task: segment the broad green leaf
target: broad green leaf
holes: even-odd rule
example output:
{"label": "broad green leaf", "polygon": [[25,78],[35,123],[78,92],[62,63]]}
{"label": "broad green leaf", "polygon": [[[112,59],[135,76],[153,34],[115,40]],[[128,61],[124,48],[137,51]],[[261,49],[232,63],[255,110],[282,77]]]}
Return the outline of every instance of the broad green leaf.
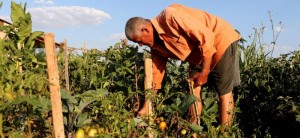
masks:
{"label": "broad green leaf", "polygon": [[77,124],[76,122],[77,126],[77,127],[81,127],[87,124],[90,124],[92,120],[89,118],[88,117],[88,113],[82,113],[84,114],[80,114],[78,117]]}
{"label": "broad green leaf", "polygon": [[50,107],[51,107],[51,103],[50,99],[44,96],[39,96],[39,98],[38,98],[41,105],[40,106],[45,109],[49,109],[50,110],[49,106]]}
{"label": "broad green leaf", "polygon": [[18,98],[14,99],[15,100],[11,102],[7,102],[1,105],[0,106],[0,111],[2,111],[6,109],[7,108],[8,108],[13,105],[17,105],[25,101],[25,99],[21,97],[16,97]]}
{"label": "broad green leaf", "polygon": [[206,100],[203,100],[205,106],[212,106],[210,105],[214,104],[215,101],[217,101],[213,98],[208,98],[210,97],[206,98],[204,99]]}
{"label": "broad green leaf", "polygon": [[135,126],[144,127],[144,126],[148,126],[148,124],[144,122],[142,118],[134,118],[134,120]]}
{"label": "broad green leaf", "polygon": [[[21,42],[21,44],[23,44],[26,37],[28,37],[32,31],[32,22],[30,13],[25,13],[26,8],[23,9],[21,4],[16,4],[16,3],[12,1],[11,4],[11,18],[13,22],[13,24],[17,29],[18,27],[16,34],[17,32],[17,36],[18,35]],[[26,3],[24,6],[26,7]]]}
{"label": "broad green leaf", "polygon": [[34,46],[35,42],[35,39],[43,35],[45,33],[41,31],[36,31],[32,33],[31,33],[27,41],[26,40],[25,48],[30,49]]}
{"label": "broad green leaf", "polygon": [[28,14],[26,14],[26,18],[24,19],[20,19],[21,23],[20,21],[19,32],[18,30],[17,35],[21,38],[19,39],[23,42],[25,38],[29,37],[30,33],[31,35],[32,29],[32,25],[31,16],[28,12]]}
{"label": "broad green leaf", "polygon": [[97,99],[93,99],[87,98],[86,99],[82,99],[79,104],[78,107],[79,111],[82,112],[82,110],[86,107],[91,103],[95,101]]}
{"label": "broad green leaf", "polygon": [[67,100],[68,103],[73,103],[73,104],[77,103],[77,101],[75,97],[70,95],[69,91],[65,90],[66,89],[61,89],[61,98]]}
{"label": "broad green leaf", "polygon": [[20,18],[25,19],[25,14],[24,12],[21,4],[18,4],[12,1],[11,2],[11,19],[13,22],[14,23],[20,22],[19,21]]}
{"label": "broad green leaf", "polygon": [[198,132],[202,132],[203,128],[203,127],[199,125],[189,124],[189,126],[193,131]]}
{"label": "broad green leaf", "polygon": [[71,97],[70,93],[66,90],[64,89],[62,89],[60,90],[61,94],[61,98],[63,99],[67,99],[71,98]]}
{"label": "broad green leaf", "polygon": [[31,98],[27,97],[26,100],[27,103],[33,106],[40,107],[42,107],[42,105],[39,100],[35,98]]}
{"label": "broad green leaf", "polygon": [[208,113],[211,112],[216,113],[218,110],[218,106],[217,102],[214,102],[214,104],[210,104],[210,105],[205,107],[208,107],[206,109]]}
{"label": "broad green leaf", "polygon": [[186,96],[179,105],[180,106],[178,106],[181,112],[181,114],[184,114],[189,108],[196,100],[196,96],[190,94]]}

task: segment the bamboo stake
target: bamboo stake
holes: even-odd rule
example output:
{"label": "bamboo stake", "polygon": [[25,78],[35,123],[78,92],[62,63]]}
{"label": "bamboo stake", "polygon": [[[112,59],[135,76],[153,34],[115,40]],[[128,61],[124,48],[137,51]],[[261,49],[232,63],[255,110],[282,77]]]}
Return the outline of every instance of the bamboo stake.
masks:
{"label": "bamboo stake", "polygon": [[64,132],[63,120],[62,109],[61,95],[60,91],[59,78],[57,60],[56,53],[56,49],[54,39],[54,34],[52,33],[46,33],[45,36],[45,44],[46,56],[48,73],[50,85],[51,100],[52,110],[53,121],[54,131],[55,138],[63,138],[65,137]]}

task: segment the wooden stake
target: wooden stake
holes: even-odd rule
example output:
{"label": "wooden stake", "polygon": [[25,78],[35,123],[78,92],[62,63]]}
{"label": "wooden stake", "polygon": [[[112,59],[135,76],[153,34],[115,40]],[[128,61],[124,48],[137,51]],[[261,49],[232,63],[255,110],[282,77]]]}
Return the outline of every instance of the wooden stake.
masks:
{"label": "wooden stake", "polygon": [[64,48],[65,62],[65,75],[66,85],[66,89],[69,90],[70,89],[69,86],[69,78],[68,65],[69,61],[68,63],[68,50],[67,41],[65,38],[64,44]]}
{"label": "wooden stake", "polygon": [[87,50],[86,49],[86,42],[84,40],[84,45],[83,50],[84,54]]}
{"label": "wooden stake", "polygon": [[63,121],[62,108],[61,96],[60,89],[59,80],[58,67],[57,63],[56,50],[54,38],[54,34],[52,33],[46,33],[45,36],[45,42],[46,58],[47,64],[48,74],[50,85],[51,100],[52,110],[53,121],[54,131],[55,138],[65,138],[64,131]]}
{"label": "wooden stake", "polygon": [[[150,91],[153,87],[152,86],[153,79],[152,70],[152,59],[148,58],[145,58],[144,63],[145,69],[145,73],[144,88],[145,90],[149,90],[150,88]],[[152,112],[152,101],[149,99],[145,98],[145,100],[148,100],[148,104],[147,107],[148,111],[146,112],[149,114],[147,114],[149,121],[149,122],[155,120],[152,117],[153,113]],[[148,127],[150,128],[148,128],[150,131],[148,135],[149,138],[154,138],[154,133],[152,132],[152,128]],[[147,98],[147,93],[145,95]]]}
{"label": "wooden stake", "polygon": [[[145,73],[144,88],[145,90],[152,89],[152,80],[153,82],[152,73],[152,59],[149,58],[145,58],[144,62],[145,66]],[[148,107],[148,115],[149,117],[152,113],[152,104],[153,103],[149,102]],[[148,100],[147,98],[146,100]]]}

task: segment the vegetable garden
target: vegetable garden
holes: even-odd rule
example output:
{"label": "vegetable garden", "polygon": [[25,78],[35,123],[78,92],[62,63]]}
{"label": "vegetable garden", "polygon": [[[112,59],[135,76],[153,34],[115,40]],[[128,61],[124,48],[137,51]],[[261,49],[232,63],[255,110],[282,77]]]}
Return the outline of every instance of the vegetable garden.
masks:
{"label": "vegetable garden", "polygon": [[[87,50],[79,54],[66,49],[57,49],[57,62],[59,73],[59,80],[62,105],[63,125],[65,137],[109,137],[190,137],[193,133],[204,134],[208,137],[300,137],[300,90],[300,51],[295,51],[272,58],[272,51],[266,52],[262,47],[267,43],[263,42],[263,29],[259,28],[249,39],[249,45],[244,38],[240,43],[240,63],[242,84],[234,90],[235,102],[236,107],[234,123],[225,134],[221,134],[218,124],[218,98],[212,87],[205,88],[202,93],[203,101],[203,112],[201,118],[201,126],[192,125],[187,120],[187,109],[195,100],[193,96],[187,95],[188,85],[186,81],[187,75],[188,63],[171,60],[167,63],[167,69],[163,84],[163,88],[157,95],[153,95],[151,91],[144,88],[145,69],[144,64],[144,59],[149,58],[148,50],[139,53],[138,46],[127,44],[125,40],[117,43],[104,51],[93,49]],[[42,37],[45,33],[38,31],[32,32],[32,23],[30,13],[26,12],[26,5],[17,4],[11,1],[11,13],[12,25],[0,26],[0,31],[7,33],[6,37],[0,40],[0,137],[54,137],[53,118],[51,108],[50,83],[48,77],[45,51],[37,50],[37,47],[44,47],[44,43],[36,43],[36,39]],[[145,97],[145,92],[153,100],[156,107],[151,117],[143,118],[136,117],[136,113]],[[275,31],[271,45],[276,46],[277,35]],[[67,76],[65,66],[66,60],[68,61]],[[69,53],[66,57],[65,52]],[[272,27],[273,22],[271,18]]]}

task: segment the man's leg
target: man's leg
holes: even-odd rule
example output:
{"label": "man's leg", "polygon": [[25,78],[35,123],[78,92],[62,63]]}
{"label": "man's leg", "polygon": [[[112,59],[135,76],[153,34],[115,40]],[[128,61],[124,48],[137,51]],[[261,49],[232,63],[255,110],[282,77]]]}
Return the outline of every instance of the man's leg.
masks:
{"label": "man's leg", "polygon": [[218,93],[219,97],[219,104],[220,120],[220,124],[222,127],[221,131],[224,132],[227,127],[231,126],[233,120],[234,102],[233,95],[232,91],[234,87],[240,84],[240,71],[239,66],[238,47],[237,42],[233,42],[227,49],[220,60],[212,71],[211,74],[213,79],[215,83],[216,89]]}
{"label": "man's leg", "polygon": [[221,96],[220,97],[220,117],[221,131],[224,132],[224,131],[227,127],[231,126],[233,119],[234,102],[233,96],[232,92],[230,92]]}
{"label": "man's leg", "polygon": [[[138,111],[137,115],[140,116],[146,116],[150,115],[153,110],[154,106],[153,108],[152,101],[148,98],[146,97],[150,95],[145,94],[145,101],[142,108]],[[153,90],[152,96],[155,96],[157,94],[158,90]]]}
{"label": "man's leg", "polygon": [[148,99],[146,99],[144,103],[142,108],[138,111],[138,116],[146,116],[150,113],[148,112],[152,110],[151,107],[152,109],[152,102]]}

